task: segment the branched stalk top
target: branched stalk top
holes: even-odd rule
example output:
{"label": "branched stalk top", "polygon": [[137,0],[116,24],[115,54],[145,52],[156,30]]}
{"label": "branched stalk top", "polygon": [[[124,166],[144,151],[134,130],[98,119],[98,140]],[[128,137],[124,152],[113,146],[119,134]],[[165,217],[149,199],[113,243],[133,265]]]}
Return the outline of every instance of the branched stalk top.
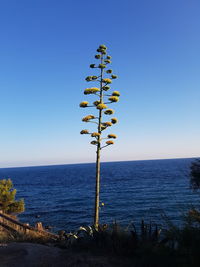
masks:
{"label": "branched stalk top", "polygon": [[116,90],[110,93],[111,89],[110,85],[112,84],[113,80],[117,78],[117,75],[113,74],[112,70],[109,66],[111,63],[111,56],[107,54],[107,47],[104,45],[100,45],[97,50],[98,54],[94,56],[99,62],[90,64],[90,68],[98,70],[95,75],[88,76],[84,79],[88,82],[94,82],[99,85],[93,87],[89,87],[84,90],[84,95],[91,95],[96,96],[97,99],[91,104],[87,101],[83,101],[79,104],[81,108],[87,108],[92,107],[98,110],[98,115],[88,115],[81,119],[84,122],[97,123],[97,132],[91,132],[85,129],[80,132],[82,134],[89,134],[96,139],[91,142],[92,145],[96,145],[100,149],[115,143],[111,140],[105,141],[105,144],[101,144],[102,140],[109,139],[115,139],[118,137],[114,134],[110,133],[106,137],[102,138],[102,131],[103,131],[110,127],[118,122],[117,118],[111,118],[108,122],[107,120],[103,121],[103,115],[113,115],[115,110],[108,108],[108,105],[112,104],[119,101],[120,92]]}

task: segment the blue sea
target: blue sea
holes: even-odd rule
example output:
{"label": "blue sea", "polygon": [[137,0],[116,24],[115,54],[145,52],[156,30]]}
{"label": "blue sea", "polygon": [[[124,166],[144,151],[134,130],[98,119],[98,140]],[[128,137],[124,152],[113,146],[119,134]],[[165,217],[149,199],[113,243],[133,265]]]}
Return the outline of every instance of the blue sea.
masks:
{"label": "blue sea", "polygon": [[[190,189],[189,176],[189,169],[191,162],[195,159],[172,159],[168,160],[155,160],[114,162],[101,163],[101,188],[100,197],[101,203],[105,203],[100,208],[100,223],[111,223],[115,220],[125,226],[132,222],[136,224],[144,218],[146,222],[150,221],[161,224],[166,224],[162,214],[166,214],[174,223],[179,224],[181,220],[183,213],[193,205],[199,207],[200,195],[194,192]],[[18,216],[22,222],[28,222],[33,225],[40,220],[44,225],[52,226],[54,231],[61,229],[68,231],[77,229],[80,225],[91,225],[93,221],[95,177],[95,163],[88,164],[80,164],[49,166],[10,168],[4,168],[0,169],[0,179],[7,178],[11,178],[17,191],[17,198],[24,198],[26,208],[24,213]]]}

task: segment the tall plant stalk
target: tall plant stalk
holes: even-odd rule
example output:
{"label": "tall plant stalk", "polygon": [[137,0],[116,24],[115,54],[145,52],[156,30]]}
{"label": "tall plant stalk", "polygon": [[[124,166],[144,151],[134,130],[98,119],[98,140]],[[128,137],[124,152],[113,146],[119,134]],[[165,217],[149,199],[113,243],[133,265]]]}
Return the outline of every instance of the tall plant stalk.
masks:
{"label": "tall plant stalk", "polygon": [[[106,139],[115,139],[117,136],[114,134],[108,134],[107,137],[102,138],[102,132],[117,122],[117,118],[111,118],[111,121],[103,122],[103,113],[106,115],[110,115],[114,114],[114,109],[108,109],[107,105],[116,102],[118,102],[120,94],[118,91],[113,91],[111,95],[106,92],[111,89],[110,88],[109,84],[111,84],[113,79],[117,79],[117,76],[112,74],[112,70],[107,68],[111,61],[111,56],[107,56],[107,49],[105,45],[100,45],[96,52],[100,53],[95,55],[96,59],[100,60],[100,64],[91,64],[89,68],[97,68],[101,73],[97,76],[87,76],[85,80],[88,82],[92,81],[99,83],[99,87],[95,87],[87,88],[83,91],[85,95],[94,95],[99,98],[91,105],[86,101],[80,102],[80,107],[84,108],[89,107],[94,107],[99,110],[98,116],[90,115],[85,116],[81,121],[95,123],[97,126],[97,132],[89,132],[89,130],[85,129],[80,132],[82,134],[89,134],[96,139],[91,142],[92,145],[96,145],[96,174],[95,197],[94,224],[94,226],[98,231],[99,219],[99,212],[100,202],[99,198],[100,190],[100,160],[101,150],[106,147],[115,143],[112,140],[106,141],[104,145],[102,145],[102,141]],[[111,76],[108,78],[103,76],[107,75]],[[107,101],[105,102],[106,97]]]}
{"label": "tall plant stalk", "polygon": [[[101,129],[102,113],[102,109],[99,109],[99,114],[98,127],[98,131],[99,135],[97,138],[97,142],[96,159],[96,177],[95,196],[95,202],[94,225],[96,229],[98,228],[99,218],[99,203],[100,185],[100,159],[101,141]],[[103,101],[103,93],[102,84],[103,74],[103,70],[101,67],[100,80],[100,102],[102,105]],[[103,64],[103,58],[101,55],[101,64]]]}

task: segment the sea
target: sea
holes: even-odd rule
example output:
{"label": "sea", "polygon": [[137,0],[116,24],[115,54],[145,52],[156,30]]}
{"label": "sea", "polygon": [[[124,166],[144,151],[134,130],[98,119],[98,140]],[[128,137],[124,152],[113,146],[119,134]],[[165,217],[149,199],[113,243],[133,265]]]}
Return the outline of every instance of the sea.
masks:
{"label": "sea", "polygon": [[[123,226],[127,227],[133,224],[138,225],[143,218],[146,223],[150,222],[164,226],[170,222],[177,224],[182,223],[186,211],[193,207],[199,208],[200,196],[198,192],[193,192],[190,186],[190,167],[191,163],[195,159],[168,159],[165,160],[125,161],[119,162],[111,162],[101,163],[100,200],[100,224],[110,224],[116,221]],[[28,167],[6,168],[0,168],[0,179],[10,178],[13,182],[14,186],[17,190],[16,199],[24,198],[25,204],[25,212],[18,216],[20,221],[34,225],[37,221],[42,222],[44,226],[51,227],[54,232],[59,230],[74,231],[80,227],[93,224],[95,185],[95,163],[81,164],[59,165]]]}

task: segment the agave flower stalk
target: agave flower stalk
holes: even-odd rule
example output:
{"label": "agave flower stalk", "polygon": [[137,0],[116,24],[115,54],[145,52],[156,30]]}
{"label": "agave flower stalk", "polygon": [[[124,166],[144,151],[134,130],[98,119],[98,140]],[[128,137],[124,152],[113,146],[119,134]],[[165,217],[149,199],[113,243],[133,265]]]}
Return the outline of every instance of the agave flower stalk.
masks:
{"label": "agave flower stalk", "polygon": [[[92,105],[87,101],[81,102],[79,106],[82,108],[93,107],[99,112],[97,116],[92,115],[88,115],[81,120],[85,122],[97,123],[97,131],[92,133],[85,129],[80,132],[82,134],[90,134],[91,137],[96,139],[90,142],[91,144],[96,146],[96,174],[95,197],[94,222],[94,226],[96,230],[98,230],[99,220],[99,210],[100,202],[99,198],[100,190],[100,158],[101,150],[106,147],[114,144],[115,143],[111,140],[106,141],[104,145],[102,143],[104,139],[116,139],[118,137],[114,134],[109,134],[104,138],[102,136],[102,132],[118,122],[117,118],[113,118],[109,121],[103,121],[103,115],[107,115],[106,116],[114,114],[114,109],[109,109],[107,105],[112,104],[118,102],[120,94],[118,91],[114,91],[114,92],[110,94],[106,94],[107,91],[110,90],[110,83],[118,77],[112,73],[114,72],[110,69],[107,69],[109,64],[111,63],[111,56],[107,55],[107,49],[105,45],[100,45],[97,50],[98,54],[95,55],[95,59],[101,61],[96,64],[90,64],[90,68],[97,69],[100,73],[94,75],[88,76],[84,79],[88,82],[97,82],[99,86],[97,87],[86,88],[84,91],[84,95],[93,95],[98,98]],[[107,103],[105,100],[106,97]]]}

